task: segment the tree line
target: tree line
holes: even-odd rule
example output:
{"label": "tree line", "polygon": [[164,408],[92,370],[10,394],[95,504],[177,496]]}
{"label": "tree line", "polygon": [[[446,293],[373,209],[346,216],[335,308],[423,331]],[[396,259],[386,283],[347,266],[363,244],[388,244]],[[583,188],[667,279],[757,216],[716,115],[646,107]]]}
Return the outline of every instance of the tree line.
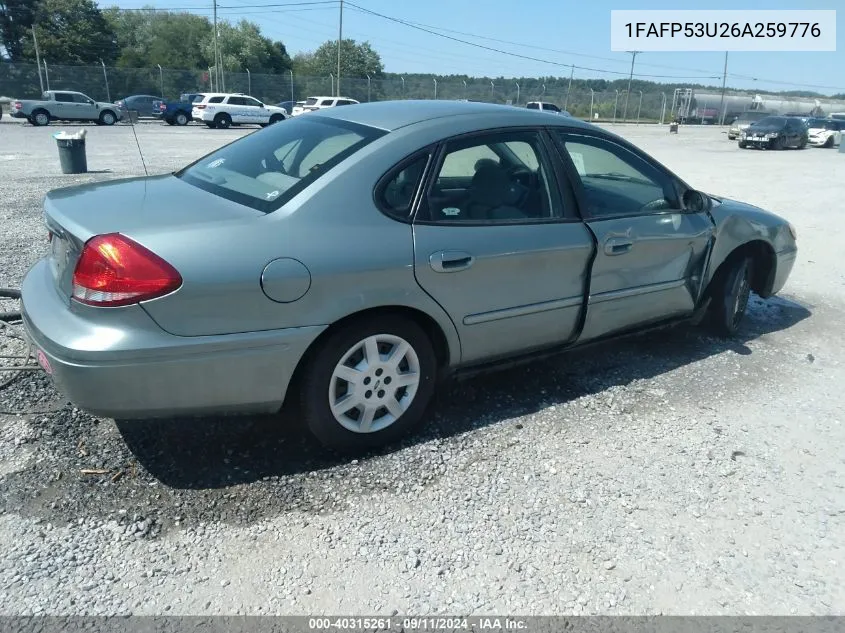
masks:
{"label": "tree line", "polygon": [[[212,66],[214,57],[213,25],[208,17],[184,12],[161,11],[150,7],[139,10],[123,10],[116,7],[100,9],[93,0],[0,0],[0,57],[7,62],[35,63],[34,32],[42,58],[53,64],[89,66],[103,64],[121,69],[144,69],[163,68],[202,72]],[[516,100],[517,90],[521,101],[548,96],[550,100],[560,101],[570,92],[614,93],[628,89],[628,77],[620,76],[617,80],[575,79],[571,84],[568,77],[513,78],[460,75],[408,74],[386,73],[380,55],[369,43],[346,39],[342,41],[341,57],[342,91],[359,100],[386,98],[432,98],[435,80],[441,84],[440,98],[464,98],[497,101]],[[218,20],[218,43],[224,72],[276,75],[291,72],[301,77],[328,78],[337,71],[337,42],[332,40],[323,43],[314,50],[291,57],[284,43],[266,36],[255,22],[242,19],[236,22]],[[682,84],[665,84],[635,79],[631,83],[632,94],[642,91],[648,94],[671,93],[676,88],[720,89],[713,86]],[[809,91],[790,91],[791,96],[816,97],[823,95]],[[184,86],[185,91],[197,88]]]}

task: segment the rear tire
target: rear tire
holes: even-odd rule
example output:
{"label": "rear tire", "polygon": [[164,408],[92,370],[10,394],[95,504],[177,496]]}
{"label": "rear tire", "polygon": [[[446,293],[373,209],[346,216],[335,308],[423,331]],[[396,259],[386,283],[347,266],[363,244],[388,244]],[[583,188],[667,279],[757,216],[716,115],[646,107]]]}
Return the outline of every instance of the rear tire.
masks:
{"label": "rear tire", "polygon": [[36,109],[30,116],[30,123],[34,126],[44,126],[49,125],[50,121],[50,115],[46,110],[42,109]]}
{"label": "rear tire", "polygon": [[175,124],[179,126],[186,126],[189,121],[188,116],[183,112],[179,112],[175,115],[174,120]]}
{"label": "rear tire", "polygon": [[219,129],[228,129],[232,124],[231,117],[227,114],[223,113],[215,116],[214,120],[215,126]]}
{"label": "rear tire", "polygon": [[394,442],[408,433],[422,421],[434,392],[437,369],[437,359],[430,339],[416,323],[402,317],[388,315],[355,321],[329,335],[310,356],[303,370],[300,404],[304,422],[313,435],[326,447],[341,453],[358,453]]}
{"label": "rear tire", "polygon": [[751,258],[746,255],[740,254],[727,261],[717,273],[717,277],[713,281],[711,295],[712,302],[709,309],[709,324],[712,330],[717,334],[724,337],[730,337],[736,334],[745,315],[750,294],[753,265]]}

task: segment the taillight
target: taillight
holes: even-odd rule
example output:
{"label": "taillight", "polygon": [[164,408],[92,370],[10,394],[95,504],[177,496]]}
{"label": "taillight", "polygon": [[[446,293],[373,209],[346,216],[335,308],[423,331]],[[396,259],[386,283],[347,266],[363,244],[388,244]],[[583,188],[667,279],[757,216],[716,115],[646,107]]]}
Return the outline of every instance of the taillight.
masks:
{"label": "taillight", "polygon": [[195,106],[198,109],[205,109],[206,107],[206,105],[202,105],[203,104]]}
{"label": "taillight", "polygon": [[162,103],[160,104],[159,105],[159,110],[161,111],[165,111],[167,106],[163,103]]}
{"label": "taillight", "polygon": [[13,108],[16,109],[22,109],[22,103],[18,101],[17,101],[13,103]]}
{"label": "taillight", "polygon": [[169,263],[139,244],[120,234],[107,234],[94,237],[86,243],[74,270],[72,282],[72,296],[78,302],[92,306],[109,307],[124,306],[159,297],[176,290],[182,283],[182,277]]}

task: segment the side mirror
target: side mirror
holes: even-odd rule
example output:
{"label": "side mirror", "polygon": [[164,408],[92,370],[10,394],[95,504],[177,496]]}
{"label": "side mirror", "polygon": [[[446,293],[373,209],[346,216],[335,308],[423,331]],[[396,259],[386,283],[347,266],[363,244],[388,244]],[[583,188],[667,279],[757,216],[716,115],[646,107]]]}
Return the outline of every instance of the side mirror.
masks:
{"label": "side mirror", "polygon": [[686,210],[693,212],[703,212],[709,210],[712,204],[712,201],[708,195],[696,190],[690,189],[685,192],[683,196],[683,203]]}

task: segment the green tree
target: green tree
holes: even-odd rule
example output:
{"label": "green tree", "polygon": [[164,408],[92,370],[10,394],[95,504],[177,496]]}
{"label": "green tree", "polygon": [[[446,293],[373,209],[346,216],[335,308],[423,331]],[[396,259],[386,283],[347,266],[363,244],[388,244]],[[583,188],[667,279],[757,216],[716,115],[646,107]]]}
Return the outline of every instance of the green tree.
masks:
{"label": "green tree", "polygon": [[[93,0],[40,0],[36,6],[34,24],[42,57],[57,63],[75,65],[98,63],[101,59],[107,63],[114,61],[118,53],[116,34]],[[24,40],[24,53],[27,58],[34,59],[34,48],[31,40]]]}
{"label": "green tree", "polygon": [[14,62],[18,62],[29,59],[26,55],[25,44],[31,37],[31,29],[34,23],[37,4],[37,0],[0,0],[0,47],[3,56]]}
{"label": "green tree", "polygon": [[[242,72],[248,69],[253,73],[281,73],[291,68],[291,60],[284,45],[280,42],[274,42],[261,34],[258,25],[243,19],[236,26],[226,22],[218,23],[218,44],[224,72]],[[204,43],[204,52],[207,59],[214,60],[214,44],[213,37],[209,36]]]}
{"label": "green tree", "polygon": [[184,13],[165,12],[152,10],[124,11],[112,6],[103,13],[116,33],[120,51],[116,65],[127,68],[149,68],[160,64],[164,67],[194,69],[207,67],[212,57],[206,57],[205,48],[212,35],[212,27],[207,17]]}
{"label": "green tree", "polygon": [[[343,39],[341,45],[341,76],[348,78],[364,78],[368,73],[373,79],[383,77],[384,68],[380,56],[367,41],[359,43],[351,39]],[[297,72],[302,74],[322,77],[337,73],[337,41],[330,40],[324,43],[312,53],[303,55],[298,55],[295,61]]]}

